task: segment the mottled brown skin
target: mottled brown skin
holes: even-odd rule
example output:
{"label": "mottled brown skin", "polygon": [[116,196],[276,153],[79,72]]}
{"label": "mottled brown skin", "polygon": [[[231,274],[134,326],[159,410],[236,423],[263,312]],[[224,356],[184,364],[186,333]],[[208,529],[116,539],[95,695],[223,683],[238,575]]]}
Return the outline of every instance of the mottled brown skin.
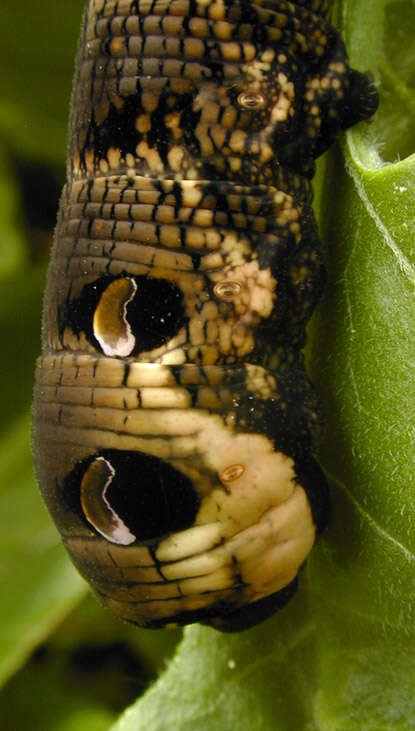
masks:
{"label": "mottled brown skin", "polygon": [[73,91],[67,184],[63,193],[45,299],[43,355],[38,364],[35,401],[34,454],[41,490],[74,562],[102,600],[124,618],[152,628],[202,621],[225,630],[240,630],[259,622],[288,600],[294,591],[297,573],[327,519],[327,489],[323,474],[312,456],[317,420],[315,399],[303,366],[304,329],[320,296],[325,278],[310,201],[314,161],[341,130],[373,113],[377,98],[365,77],[349,69],[342,41],[327,21],[325,2],[193,2],[189,0],[90,0],[85,15]]}

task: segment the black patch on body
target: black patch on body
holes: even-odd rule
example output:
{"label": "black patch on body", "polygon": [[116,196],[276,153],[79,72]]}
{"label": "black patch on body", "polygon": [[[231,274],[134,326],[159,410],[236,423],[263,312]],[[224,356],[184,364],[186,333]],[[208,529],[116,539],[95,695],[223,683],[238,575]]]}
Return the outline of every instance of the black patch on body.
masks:
{"label": "black patch on body", "polygon": [[80,499],[80,487],[83,476],[91,463],[99,457],[104,458],[116,472],[106,493],[106,497],[111,507],[135,537],[138,544],[158,542],[169,534],[189,528],[193,523],[199,508],[200,500],[191,480],[168,463],[156,457],[139,452],[105,449],[80,461],[63,481],[62,498],[68,510],[72,511],[90,527],[83,514]]}
{"label": "black patch on body", "polygon": [[[133,355],[158,348],[166,343],[177,334],[187,321],[184,310],[183,295],[179,287],[173,282],[162,279],[124,274],[129,278],[134,280],[137,286],[137,291],[126,307],[126,317],[136,341],[136,345],[131,353]],[[63,341],[65,328],[69,328],[78,338],[83,332],[87,339],[97,350],[101,351],[101,347],[93,332],[93,318],[102,295],[111,282],[122,277],[104,274],[97,280],[84,286],[80,295],[61,306],[58,312],[58,325],[61,341]]]}

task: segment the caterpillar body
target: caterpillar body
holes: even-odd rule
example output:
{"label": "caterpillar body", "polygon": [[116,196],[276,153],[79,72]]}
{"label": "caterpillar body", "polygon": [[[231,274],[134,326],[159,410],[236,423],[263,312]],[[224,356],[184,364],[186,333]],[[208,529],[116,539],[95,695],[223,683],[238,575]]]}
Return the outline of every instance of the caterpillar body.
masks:
{"label": "caterpillar body", "polygon": [[374,113],[378,99],[367,77],[349,68],[342,40],[328,21],[325,0],[304,0],[295,4],[281,0],[90,0],[85,11],[72,98],[67,184],[63,192],[45,296],[42,355],[37,366],[34,415],[34,453],[38,479],[47,504],[73,560],[101,600],[123,618],[152,629],[200,621],[224,630],[241,630],[259,622],[287,602],[295,590],[298,571],[327,520],[328,498],[325,476],[312,455],[318,423],[314,393],[305,372],[302,353],[306,325],[322,292],[324,273],[316,227],[310,205],[314,162],[340,131]]}

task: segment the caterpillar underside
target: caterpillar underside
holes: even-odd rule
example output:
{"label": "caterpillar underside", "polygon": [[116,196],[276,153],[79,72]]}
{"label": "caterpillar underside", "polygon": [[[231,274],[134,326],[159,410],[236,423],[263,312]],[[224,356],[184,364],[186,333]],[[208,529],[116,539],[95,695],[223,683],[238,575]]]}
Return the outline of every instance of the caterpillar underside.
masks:
{"label": "caterpillar underside", "polygon": [[328,498],[325,478],[313,455],[318,423],[315,398],[303,366],[304,329],[322,292],[325,276],[310,202],[314,159],[329,146],[339,131],[374,113],[377,96],[366,77],[349,68],[341,37],[327,22],[325,2],[310,0],[295,4],[278,0],[90,0],[85,12],[73,92],[67,184],[63,192],[45,299],[43,356],[38,361],[34,417],[34,452],[40,487],[73,561],[101,599],[121,617],[151,628],[201,621],[227,631],[250,627],[282,606],[294,592],[297,573],[327,520]]}

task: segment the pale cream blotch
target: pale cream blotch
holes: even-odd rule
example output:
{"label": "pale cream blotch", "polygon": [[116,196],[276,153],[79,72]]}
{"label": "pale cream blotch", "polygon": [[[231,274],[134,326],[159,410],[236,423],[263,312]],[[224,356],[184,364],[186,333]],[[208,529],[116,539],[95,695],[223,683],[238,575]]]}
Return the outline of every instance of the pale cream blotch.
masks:
{"label": "pale cream blotch", "polygon": [[[240,322],[247,324],[257,323],[260,318],[268,318],[272,311],[276,297],[276,287],[277,283],[269,268],[261,269],[257,260],[253,259],[227,269],[225,266],[224,271],[229,278],[233,292],[229,289],[229,300],[232,300],[235,314]],[[224,288],[226,280],[222,279],[215,285],[216,291],[220,283]],[[220,277],[222,273],[211,278]],[[239,288],[234,285],[239,284]]]}
{"label": "pale cream blotch", "polygon": [[230,588],[237,582],[236,574],[248,585],[245,591],[252,601],[279,590],[292,580],[311,549],[316,534],[309,505],[303,488],[296,483],[293,461],[281,452],[277,452],[268,438],[259,434],[236,434],[220,425],[217,418],[207,420],[199,435],[200,448],[205,469],[212,470],[217,477],[216,487],[204,497],[192,528],[174,535],[161,542],[156,554],[166,578],[184,581],[190,576],[195,576],[193,590],[208,591]]}
{"label": "pale cream blotch", "polygon": [[277,76],[280,92],[277,101],[274,105],[271,114],[271,122],[274,123],[283,122],[287,120],[289,116],[293,116],[294,110],[295,89],[293,83],[289,81],[286,75],[281,72]]}
{"label": "pale cream blotch", "polygon": [[[217,425],[207,424],[200,437],[205,446],[203,458],[206,467],[217,473],[217,487],[204,499],[196,521],[203,523],[218,520],[223,524],[223,535],[230,536],[256,522],[263,513],[271,507],[288,499],[294,489],[293,476],[293,461],[281,453],[276,451],[268,438],[259,434],[238,434]],[[236,464],[244,467],[237,479],[227,481],[222,478],[227,469]]]}

